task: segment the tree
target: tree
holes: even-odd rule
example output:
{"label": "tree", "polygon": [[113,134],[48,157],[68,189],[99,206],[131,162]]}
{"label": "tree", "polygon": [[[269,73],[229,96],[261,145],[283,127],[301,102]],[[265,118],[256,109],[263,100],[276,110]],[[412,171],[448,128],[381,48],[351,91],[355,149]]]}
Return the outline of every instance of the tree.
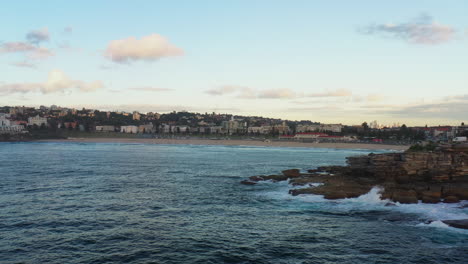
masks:
{"label": "tree", "polygon": [[361,127],[362,126],[364,130],[368,130],[369,128],[368,124],[366,123],[368,122],[366,122],[362,123]]}

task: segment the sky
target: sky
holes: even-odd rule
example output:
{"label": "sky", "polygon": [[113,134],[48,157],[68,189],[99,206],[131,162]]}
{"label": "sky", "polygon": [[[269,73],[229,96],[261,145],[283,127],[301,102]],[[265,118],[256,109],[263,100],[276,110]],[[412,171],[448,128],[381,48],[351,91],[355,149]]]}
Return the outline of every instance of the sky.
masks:
{"label": "sky", "polygon": [[194,111],[254,115],[295,120],[309,120],[327,123],[358,124],[375,120],[380,124],[435,125],[457,125],[468,120],[468,0],[439,1],[303,1],[247,0],[225,1],[141,1],[46,1],[10,1],[3,3],[0,12],[0,105],[21,106],[57,105],[67,107],[147,112]]}

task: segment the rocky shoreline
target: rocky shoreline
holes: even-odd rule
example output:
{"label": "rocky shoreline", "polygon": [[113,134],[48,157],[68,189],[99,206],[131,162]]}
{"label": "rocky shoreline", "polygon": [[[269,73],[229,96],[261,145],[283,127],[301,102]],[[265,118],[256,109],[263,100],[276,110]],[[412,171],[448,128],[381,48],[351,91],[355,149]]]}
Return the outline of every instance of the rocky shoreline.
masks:
{"label": "rocky shoreline", "polygon": [[[355,198],[367,193],[374,187],[382,188],[381,199],[387,200],[402,204],[421,203],[457,203],[463,200],[468,200],[468,146],[459,145],[439,149],[431,152],[427,151],[416,152],[408,151],[400,153],[371,154],[363,156],[347,157],[347,166],[325,166],[309,170],[305,173],[301,173],[299,169],[284,170],[280,175],[260,175],[252,176],[240,183],[254,186],[257,182],[266,180],[277,181],[286,181],[295,186],[300,185],[305,187],[298,189],[292,189],[288,192],[294,196],[304,194],[322,195],[326,199],[334,199]],[[468,229],[468,219],[458,221],[447,221],[446,224],[456,227]]]}

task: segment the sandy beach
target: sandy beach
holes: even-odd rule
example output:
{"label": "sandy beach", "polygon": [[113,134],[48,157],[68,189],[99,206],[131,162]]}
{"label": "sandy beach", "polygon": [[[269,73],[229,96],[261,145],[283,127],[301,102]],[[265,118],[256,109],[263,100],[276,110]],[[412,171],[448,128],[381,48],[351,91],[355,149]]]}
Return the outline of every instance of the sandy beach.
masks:
{"label": "sandy beach", "polygon": [[400,145],[370,144],[362,143],[308,143],[284,141],[271,141],[269,142],[257,140],[220,140],[198,139],[160,139],[126,138],[71,138],[67,139],[41,140],[37,142],[69,142],[92,143],[123,143],[146,144],[176,144],[199,145],[216,145],[239,146],[254,146],[277,147],[293,147],[316,148],[347,149],[357,149],[380,150],[382,149],[402,151],[406,150],[410,146]]}

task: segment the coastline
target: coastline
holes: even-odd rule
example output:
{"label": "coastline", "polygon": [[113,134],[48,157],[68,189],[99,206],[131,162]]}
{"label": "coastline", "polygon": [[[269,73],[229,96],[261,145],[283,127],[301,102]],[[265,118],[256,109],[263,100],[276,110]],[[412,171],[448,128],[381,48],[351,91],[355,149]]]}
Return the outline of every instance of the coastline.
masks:
{"label": "coastline", "polygon": [[383,149],[387,150],[404,151],[410,147],[406,145],[393,145],[364,143],[312,143],[302,142],[274,141],[268,142],[257,140],[239,140],[235,139],[231,140],[221,140],[199,139],[155,139],[133,138],[70,138],[68,139],[58,139],[36,140],[33,142],[53,142],[57,143],[62,142],[91,143],[123,143],[146,144],[171,144],[194,145],[215,145],[238,146],[252,146],[275,147],[291,147],[314,148],[345,149],[356,149],[379,150]]}

